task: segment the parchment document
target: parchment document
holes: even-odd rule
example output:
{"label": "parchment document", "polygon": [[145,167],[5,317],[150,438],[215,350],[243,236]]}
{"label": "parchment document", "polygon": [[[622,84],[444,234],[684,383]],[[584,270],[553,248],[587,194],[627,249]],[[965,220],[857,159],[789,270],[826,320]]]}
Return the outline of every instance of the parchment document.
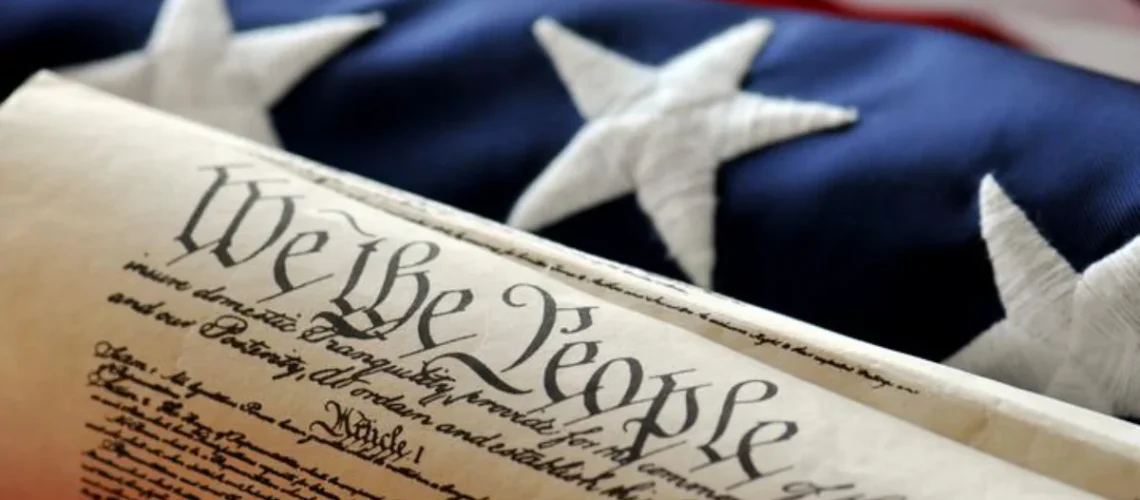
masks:
{"label": "parchment document", "polygon": [[[816,350],[817,381],[761,361],[716,339],[719,334],[613,298],[639,286],[618,267],[597,270],[611,281],[531,265],[458,235],[313,182],[320,167],[41,73],[0,107],[0,496],[15,499],[480,499],[875,500],[1136,498],[1130,450],[1077,440],[1089,422],[1111,424],[1065,407],[1075,417],[1009,431],[1068,437],[1065,454],[1081,474],[1065,478],[1015,463],[1052,463],[1030,444],[991,454],[935,425],[929,428],[880,408],[938,399],[938,389],[908,368],[847,370],[842,350]],[[856,397],[825,385],[868,385],[891,396]],[[703,294],[694,304],[718,303],[728,316],[743,307]],[[329,185],[354,181],[330,170]],[[1112,459],[1097,477],[1098,456]]]}

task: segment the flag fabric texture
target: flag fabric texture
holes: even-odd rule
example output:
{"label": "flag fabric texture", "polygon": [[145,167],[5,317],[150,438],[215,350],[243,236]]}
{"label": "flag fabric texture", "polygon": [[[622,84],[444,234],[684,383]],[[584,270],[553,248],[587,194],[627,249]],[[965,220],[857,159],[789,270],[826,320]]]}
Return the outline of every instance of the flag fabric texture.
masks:
{"label": "flag fabric texture", "polygon": [[[916,16],[868,2],[841,3],[685,0],[163,0],[7,0],[0,5],[0,97],[43,67],[83,82],[533,232],[579,249],[699,285],[872,343],[954,366],[1119,417],[1140,417],[1140,95],[1127,73],[1130,61],[1115,61],[1116,70],[1080,69],[1026,37],[968,9]],[[1133,32],[1122,19],[1113,29]]]}
{"label": "flag fabric texture", "polygon": [[1134,0],[732,0],[757,6],[784,7],[831,13],[855,18],[919,24],[947,29],[1020,47],[1049,58],[1132,81],[1140,81],[1140,1]]}

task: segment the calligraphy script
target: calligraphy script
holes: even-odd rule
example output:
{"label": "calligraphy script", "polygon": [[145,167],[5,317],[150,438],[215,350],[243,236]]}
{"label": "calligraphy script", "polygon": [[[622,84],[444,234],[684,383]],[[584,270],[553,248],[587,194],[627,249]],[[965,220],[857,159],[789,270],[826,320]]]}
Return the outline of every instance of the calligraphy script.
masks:
{"label": "calligraphy script", "polygon": [[[829,500],[903,500],[906,496],[863,494],[850,482],[813,482],[789,475],[797,466],[779,458],[778,445],[796,440],[802,424],[779,413],[780,386],[761,377],[725,381],[699,367],[661,366],[627,351],[608,349],[606,326],[598,321],[605,303],[586,305],[564,299],[539,283],[523,281],[492,291],[458,281],[463,275],[437,270],[457,243],[407,237],[367,226],[343,206],[307,206],[303,186],[285,175],[243,164],[198,167],[205,188],[172,232],[176,250],[166,257],[147,255],[124,264],[123,271],[222,310],[213,318],[185,317],[166,305],[113,292],[107,300],[172,328],[186,329],[272,368],[274,381],[316,384],[346,397],[313,402],[325,408],[328,418],[310,425],[309,439],[385,442],[426,428],[606,498],[651,499],[665,486],[696,498],[717,499],[751,498],[744,490],[750,485],[779,480],[777,500],[817,498]],[[429,408],[455,405],[477,408],[534,438],[529,446],[516,446],[501,432],[441,421]],[[248,268],[261,278],[256,295],[224,284],[195,285],[178,271],[188,261],[233,271]],[[385,410],[403,421],[396,435],[385,434],[358,404]],[[518,330],[486,332],[473,329],[484,315],[509,315]],[[704,472],[729,468],[737,478],[727,484],[702,482]],[[377,377],[389,377],[421,390],[419,395],[372,383]],[[307,348],[354,364],[328,367],[311,360]],[[609,463],[604,469],[564,456],[558,450],[573,450]],[[295,294],[316,311],[302,316],[281,303]],[[414,463],[423,453],[401,448],[384,456]],[[617,431],[597,422],[601,417],[621,414]],[[616,479],[623,468],[642,479],[628,483]],[[494,335],[496,351],[479,350]],[[656,460],[666,452],[685,459]],[[626,436],[625,442],[612,442],[617,434]]]}
{"label": "calligraphy script", "polygon": [[[290,498],[302,500],[353,498],[385,500],[384,496],[374,494],[359,486],[255,440],[239,430],[223,428],[205,420],[196,410],[212,405],[235,410],[265,425],[271,425],[296,437],[299,443],[315,442],[389,468],[408,458],[416,448],[416,461],[424,450],[400,438],[399,428],[383,433],[383,442],[332,440],[305,431],[288,419],[277,418],[258,401],[237,402],[222,391],[210,388],[184,371],[160,372],[152,361],[142,359],[127,347],[99,340],[94,347],[95,366],[88,374],[89,399],[100,409],[100,418],[84,423],[85,429],[96,436],[99,444],[81,452],[80,494],[91,499],[112,498],[182,499],[218,498],[233,500],[250,497],[262,499]],[[452,488],[448,493],[457,499],[475,499]]]}

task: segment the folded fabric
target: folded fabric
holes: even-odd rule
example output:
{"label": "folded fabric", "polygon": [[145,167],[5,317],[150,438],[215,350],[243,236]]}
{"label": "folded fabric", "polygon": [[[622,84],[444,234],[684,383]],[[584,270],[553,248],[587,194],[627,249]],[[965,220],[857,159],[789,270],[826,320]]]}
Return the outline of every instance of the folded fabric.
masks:
{"label": "folded fabric", "polygon": [[813,0],[729,0],[758,6],[781,7],[824,12],[859,19],[911,23],[949,30],[1017,47],[1042,56],[1124,79],[1140,82],[1140,2],[1133,0]]}

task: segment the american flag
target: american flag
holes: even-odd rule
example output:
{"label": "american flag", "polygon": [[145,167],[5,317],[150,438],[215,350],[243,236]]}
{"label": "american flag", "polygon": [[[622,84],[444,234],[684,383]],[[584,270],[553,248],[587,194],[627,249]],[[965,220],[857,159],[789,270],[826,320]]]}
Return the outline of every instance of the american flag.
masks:
{"label": "american flag", "polygon": [[778,0],[4,0],[0,5],[0,97],[43,67],[83,82],[532,232],[585,251],[682,280],[885,347],[937,361],[1116,416],[1140,417],[1140,92],[1140,4],[1123,0],[852,0],[841,2]]}

